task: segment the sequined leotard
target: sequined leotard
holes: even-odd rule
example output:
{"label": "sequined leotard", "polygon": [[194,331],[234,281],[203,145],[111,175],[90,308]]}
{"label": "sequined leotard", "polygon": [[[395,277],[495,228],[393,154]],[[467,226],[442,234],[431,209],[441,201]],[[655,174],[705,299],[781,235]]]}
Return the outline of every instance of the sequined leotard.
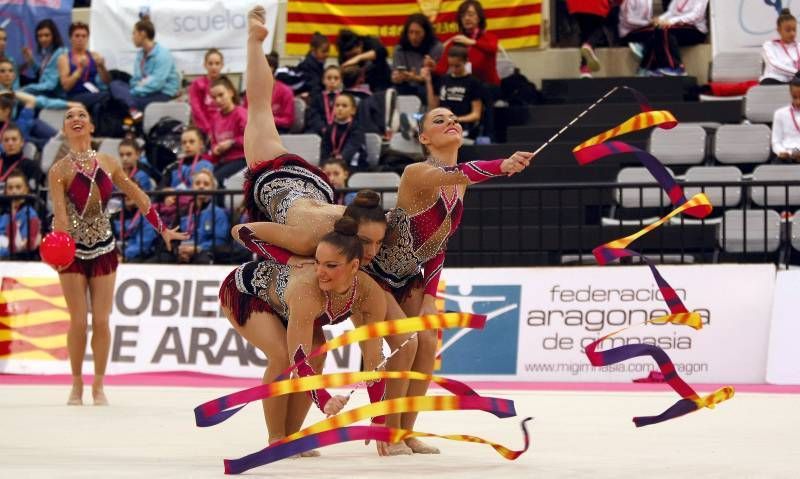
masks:
{"label": "sequined leotard", "polygon": [[67,200],[66,205],[68,221],[67,230],[76,242],[76,258],[83,260],[91,260],[115,250],[115,245],[110,222],[105,210],[113,189],[113,184],[107,173],[101,167],[93,151],[88,168],[84,169],[76,161],[74,165],[76,173],[66,192]]}

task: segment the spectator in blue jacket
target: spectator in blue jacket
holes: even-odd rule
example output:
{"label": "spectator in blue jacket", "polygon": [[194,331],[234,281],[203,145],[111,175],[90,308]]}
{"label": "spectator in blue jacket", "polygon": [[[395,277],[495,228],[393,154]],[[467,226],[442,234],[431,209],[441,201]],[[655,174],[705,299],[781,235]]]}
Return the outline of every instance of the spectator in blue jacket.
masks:
{"label": "spectator in blue jacket", "polygon": [[[0,27],[0,59],[4,59],[8,61],[11,65],[13,71],[16,76],[17,70],[17,66],[14,60],[11,56],[6,53],[7,39],[7,31],[2,27]],[[17,77],[11,87],[11,88],[15,89],[19,89],[19,82]]]}
{"label": "spectator in blue jacket", "polygon": [[134,63],[134,72],[129,84],[118,80],[112,81],[110,87],[112,96],[128,105],[132,119],[139,121],[142,117],[142,112],[149,103],[170,101],[178,92],[180,80],[171,52],[165,47],[155,42],[155,26],[146,16],[135,24],[132,36],[134,45],[140,49],[137,53]]}
{"label": "spectator in blue jacket", "polygon": [[20,73],[24,76],[23,83],[28,80],[23,87],[23,91],[36,95],[42,95],[55,98],[60,97],[62,93],[57,65],[59,57],[67,52],[56,24],[50,19],[44,19],[36,25],[37,48],[36,57],[28,47],[23,47],[23,56],[25,60],[25,64],[21,66]]}
{"label": "spectator in blue jacket", "polygon": [[[35,252],[39,245],[41,238],[41,222],[35,210],[26,199],[22,198],[10,201],[10,205],[2,205],[0,211],[0,259],[22,259],[29,260],[34,259]],[[24,173],[19,168],[11,171],[5,180],[4,194],[8,196],[29,194],[28,181]]]}
{"label": "spectator in blue jacket", "polygon": [[142,215],[133,201],[126,196],[124,202],[124,206],[113,223],[114,233],[118,242],[118,248],[121,253],[123,261],[130,262],[145,261],[152,255],[155,240],[158,235],[156,231]]}
{"label": "spectator in blue jacket", "polygon": [[141,156],[141,148],[136,140],[130,139],[125,139],[120,142],[118,149],[119,156],[122,167],[126,174],[144,191],[151,191],[154,186],[154,181],[145,170],[139,168],[139,163]]}

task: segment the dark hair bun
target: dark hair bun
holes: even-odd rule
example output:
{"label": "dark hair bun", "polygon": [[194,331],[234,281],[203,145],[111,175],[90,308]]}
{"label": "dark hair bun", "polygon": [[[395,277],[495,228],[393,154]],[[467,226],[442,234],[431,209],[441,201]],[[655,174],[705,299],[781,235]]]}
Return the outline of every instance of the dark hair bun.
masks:
{"label": "dark hair bun", "polygon": [[380,195],[376,192],[372,190],[359,190],[356,196],[353,200],[351,204],[358,207],[363,208],[379,208],[381,205],[381,200]]}
{"label": "dark hair bun", "polygon": [[791,15],[791,12],[789,8],[784,8],[780,11],[780,15]]}
{"label": "dark hair bun", "polygon": [[356,236],[358,231],[358,222],[354,219],[348,216],[343,216],[335,222],[334,227],[334,231],[338,234],[345,236]]}

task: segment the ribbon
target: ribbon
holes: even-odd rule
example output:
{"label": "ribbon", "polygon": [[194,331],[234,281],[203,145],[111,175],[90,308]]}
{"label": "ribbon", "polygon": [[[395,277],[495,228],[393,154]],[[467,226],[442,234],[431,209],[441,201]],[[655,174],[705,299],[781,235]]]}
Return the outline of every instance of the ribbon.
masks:
{"label": "ribbon", "polygon": [[[696,218],[706,218],[714,208],[705,194],[700,193],[687,200],[683,190],[660,161],[648,152],[619,141],[606,141],[618,136],[652,127],[670,129],[678,125],[675,117],[668,111],[653,111],[643,94],[628,87],[624,87],[636,98],[642,111],[616,127],[589,139],[573,149],[573,153],[579,164],[584,165],[619,153],[632,153],[651,174],[668,196],[675,209],[668,214],[631,235],[600,245],[592,251],[599,265],[605,265],[620,258],[638,256],[648,265],[670,311],[669,315],[656,318],[645,323],[686,325],[701,330],[702,322],[698,313],[689,312],[675,291],[659,272],[655,264],[648,257],[628,248],[631,243],[662,225],[675,216],[683,213]],[[650,356],[656,361],[667,383],[683,398],[658,416],[633,417],[636,427],[654,424],[679,417],[703,408],[713,408],[717,404],[733,397],[734,388],[726,386],[703,398],[678,376],[674,364],[665,351],[655,345],[639,344],[626,345],[603,351],[597,351],[598,346],[606,339],[628,329],[624,328],[599,338],[586,347],[585,352],[592,366],[601,366],[613,364],[637,357]]]}

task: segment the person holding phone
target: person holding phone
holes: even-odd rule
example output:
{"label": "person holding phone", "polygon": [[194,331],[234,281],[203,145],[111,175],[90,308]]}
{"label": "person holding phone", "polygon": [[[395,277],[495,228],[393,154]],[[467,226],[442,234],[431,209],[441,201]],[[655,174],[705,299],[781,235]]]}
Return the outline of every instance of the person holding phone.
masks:
{"label": "person holding phone", "polygon": [[436,63],[442,56],[443,46],[436,36],[434,29],[429,19],[421,13],[417,13],[408,17],[402,30],[399,42],[393,53],[393,68],[391,80],[400,95],[416,95],[424,102],[426,101],[425,88],[425,80],[422,76],[421,72],[424,67],[435,68]]}

